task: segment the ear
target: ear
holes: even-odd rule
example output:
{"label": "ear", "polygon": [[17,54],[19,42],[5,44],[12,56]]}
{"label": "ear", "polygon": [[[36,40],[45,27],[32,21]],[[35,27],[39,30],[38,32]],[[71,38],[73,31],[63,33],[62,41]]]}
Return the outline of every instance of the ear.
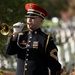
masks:
{"label": "ear", "polygon": [[40,20],[40,26],[43,22],[43,19]]}
{"label": "ear", "polygon": [[40,20],[41,24],[43,21],[43,19],[41,17]]}

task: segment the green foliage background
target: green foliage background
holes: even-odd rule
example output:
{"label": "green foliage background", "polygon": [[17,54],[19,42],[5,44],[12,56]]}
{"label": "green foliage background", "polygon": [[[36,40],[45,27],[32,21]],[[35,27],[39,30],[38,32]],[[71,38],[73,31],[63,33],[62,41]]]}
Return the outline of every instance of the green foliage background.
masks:
{"label": "green foliage background", "polygon": [[54,2],[53,4],[52,0],[1,0],[0,3],[0,22],[5,22],[9,24],[10,25],[11,25],[16,22],[19,21],[24,21],[25,19],[24,15],[26,14],[26,11],[24,7],[26,3],[31,3],[29,2],[38,4],[47,10],[49,15],[48,16],[48,17],[46,18],[51,19],[51,17],[55,16],[59,16],[60,11],[65,8],[66,8],[68,4],[67,5],[67,0],[53,0]]}

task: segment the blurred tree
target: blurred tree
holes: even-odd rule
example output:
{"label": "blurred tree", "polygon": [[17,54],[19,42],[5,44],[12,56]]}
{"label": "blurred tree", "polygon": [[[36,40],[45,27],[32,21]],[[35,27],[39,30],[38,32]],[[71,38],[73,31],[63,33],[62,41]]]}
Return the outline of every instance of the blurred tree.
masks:
{"label": "blurred tree", "polygon": [[67,7],[68,3],[67,5],[67,0],[35,0],[37,1],[33,0],[12,0],[6,1],[8,0],[3,0],[1,1],[0,2],[0,11],[1,9],[0,14],[0,22],[5,22],[9,24],[12,24],[18,21],[24,21],[25,17],[23,16],[26,14],[26,10],[24,9],[24,5],[27,3],[31,2],[32,3],[36,3],[43,7],[47,10],[49,15],[48,16],[47,18],[49,19],[54,16],[58,16],[60,11],[61,10]]}
{"label": "blurred tree", "polygon": [[10,0],[8,1],[4,0],[0,2],[0,11],[1,9],[0,14],[0,22],[5,22],[9,24],[13,24],[15,22],[20,21],[24,19],[25,12],[24,7],[25,1],[23,0]]}

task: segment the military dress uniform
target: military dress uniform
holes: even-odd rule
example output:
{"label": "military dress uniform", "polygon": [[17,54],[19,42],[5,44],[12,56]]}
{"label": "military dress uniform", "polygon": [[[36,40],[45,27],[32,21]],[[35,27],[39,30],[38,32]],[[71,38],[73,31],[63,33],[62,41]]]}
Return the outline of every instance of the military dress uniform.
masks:
{"label": "military dress uniform", "polygon": [[[10,39],[10,40],[7,45],[6,48],[6,52],[8,55],[12,55],[17,54],[18,59],[17,62],[17,70],[16,75],[49,75],[48,73],[48,69],[49,67],[51,71],[51,75],[60,75],[61,64],[58,62],[58,58],[57,54],[58,50],[55,44],[54,43],[52,36],[45,33],[39,28],[38,29],[31,31],[33,30],[28,30],[24,32],[18,34],[18,35],[16,39],[17,40],[12,41],[12,35]],[[26,17],[33,17],[38,16],[42,18],[43,20],[46,15],[47,17],[47,12],[42,8],[35,4],[29,3],[28,5],[27,3],[25,7],[27,11]]]}
{"label": "military dress uniform", "polygon": [[14,41],[12,41],[12,36],[10,40],[10,41],[7,46],[6,49],[6,53],[10,55],[17,54],[18,59],[21,61],[23,60],[25,62],[21,62],[23,63],[22,67],[16,69],[18,69],[22,70],[18,73],[20,73],[21,71],[26,74],[19,74],[22,75],[48,75],[48,67],[49,67],[51,71],[51,75],[60,75],[60,71],[61,67],[60,63],[58,61],[57,54],[57,50],[58,52],[56,45],[54,43],[53,38],[49,35],[48,35],[41,31],[40,27],[39,29],[36,30],[32,32],[31,31],[27,31],[18,35],[17,39]]}

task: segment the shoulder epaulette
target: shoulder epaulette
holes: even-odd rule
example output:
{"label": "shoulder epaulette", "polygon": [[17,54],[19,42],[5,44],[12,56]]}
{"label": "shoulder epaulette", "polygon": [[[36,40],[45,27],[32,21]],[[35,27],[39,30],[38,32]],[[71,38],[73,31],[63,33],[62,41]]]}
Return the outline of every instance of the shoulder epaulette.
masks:
{"label": "shoulder epaulette", "polygon": [[50,34],[44,31],[41,31],[47,35],[51,35]]}

